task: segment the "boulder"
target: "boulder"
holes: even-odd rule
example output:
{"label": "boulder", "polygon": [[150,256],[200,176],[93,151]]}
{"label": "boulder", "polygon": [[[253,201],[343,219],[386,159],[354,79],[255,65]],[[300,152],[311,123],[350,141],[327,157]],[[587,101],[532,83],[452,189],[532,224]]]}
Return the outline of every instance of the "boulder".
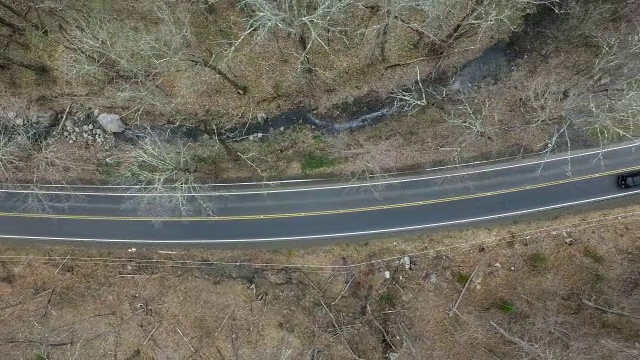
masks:
{"label": "boulder", "polygon": [[126,126],[119,115],[113,114],[109,114],[103,113],[98,116],[97,120],[102,127],[103,127],[106,132],[115,133],[121,132],[125,130]]}
{"label": "boulder", "polygon": [[52,110],[45,110],[34,113],[31,117],[33,123],[39,124],[45,127],[48,127],[56,125],[58,118],[58,113]]}

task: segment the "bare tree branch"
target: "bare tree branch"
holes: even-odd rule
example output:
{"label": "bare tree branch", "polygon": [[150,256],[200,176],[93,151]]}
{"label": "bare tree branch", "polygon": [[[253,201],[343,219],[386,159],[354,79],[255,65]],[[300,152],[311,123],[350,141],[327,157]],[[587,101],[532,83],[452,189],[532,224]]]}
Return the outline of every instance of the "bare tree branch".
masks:
{"label": "bare tree branch", "polygon": [[640,316],[635,315],[625,312],[617,310],[604,307],[596,304],[592,302],[585,299],[581,299],[584,304],[602,311],[622,316],[630,317],[636,319],[640,319]]}

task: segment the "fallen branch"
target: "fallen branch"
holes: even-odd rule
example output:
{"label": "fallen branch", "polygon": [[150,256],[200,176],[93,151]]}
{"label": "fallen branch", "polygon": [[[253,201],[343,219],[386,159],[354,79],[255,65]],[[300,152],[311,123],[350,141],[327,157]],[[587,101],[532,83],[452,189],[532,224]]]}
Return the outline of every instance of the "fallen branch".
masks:
{"label": "fallen branch", "polygon": [[419,38],[427,37],[429,38],[439,46],[443,46],[444,45],[441,40],[438,39],[438,38],[417,26],[417,25],[413,24],[397,15],[396,14],[393,18],[406,26],[411,30],[418,34]]}
{"label": "fallen branch", "polygon": [[66,120],[68,112],[71,106],[72,105],[68,105],[68,106],[65,111],[61,120],[58,125],[57,131],[60,132],[60,131]]}
{"label": "fallen branch", "polygon": [[207,68],[213,71],[220,76],[237,91],[237,93],[241,95],[245,95],[248,89],[247,85],[233,78],[218,66],[209,61],[206,61],[201,58],[194,55],[190,55],[192,56],[187,60],[196,65]]}
{"label": "fallen branch", "polygon": [[234,310],[234,308],[232,308],[228,313],[220,326],[217,330],[214,336],[218,334],[223,328],[226,322],[231,314]]}
{"label": "fallen branch", "polygon": [[50,295],[47,302],[45,306],[45,310],[43,314],[43,318],[44,317],[47,315],[48,311],[50,308],[50,303],[52,299],[53,293],[54,295],[55,288],[52,288],[50,294]]}
{"label": "fallen branch", "polygon": [[178,327],[177,326],[175,327],[178,332],[182,337],[193,353],[197,353],[196,352],[193,347],[192,347],[187,339]]}
{"label": "fallen branch", "polygon": [[148,341],[149,341],[151,337],[155,332],[159,326],[160,324],[160,322],[158,322],[154,328],[149,334],[143,343],[143,345],[146,345]]}
{"label": "fallen branch", "polygon": [[308,281],[310,286],[317,292],[321,295],[325,292],[319,290],[319,289],[315,284],[306,274],[307,273],[301,272],[302,276]]}
{"label": "fallen branch", "polygon": [[584,304],[597,309],[603,311],[618,315],[630,317],[636,319],[640,319],[640,316],[635,315],[620,311],[619,310],[611,309],[598,305],[585,299],[581,299]]}
{"label": "fallen branch", "polygon": [[419,61],[424,60],[431,58],[432,57],[421,57],[415,59],[403,62],[397,63],[392,64],[385,66],[385,70],[386,70],[397,67],[408,65]]}
{"label": "fallen branch", "polygon": [[449,316],[453,316],[455,314],[459,314],[457,310],[457,308],[463,296],[466,291],[476,272],[479,266],[479,264],[478,264],[467,280],[459,296],[448,312]]}
{"label": "fallen branch", "polygon": [[33,340],[10,339],[9,339],[5,339],[7,340],[3,340],[3,342],[8,343],[27,343],[38,344],[42,346],[49,346],[53,347],[62,346],[67,346],[73,344],[73,340],[71,341],[59,342],[47,343],[43,343],[39,341]]}
{"label": "fallen branch", "polygon": [[397,349],[391,341],[390,337],[381,325],[375,318],[372,313],[369,305],[367,303],[367,310],[371,319],[376,326],[382,333],[385,340],[390,347],[396,352],[398,351]]}
{"label": "fallen branch", "polygon": [[509,334],[493,322],[491,320],[490,324],[500,332],[505,338],[521,347],[526,353],[530,355],[538,358],[542,358],[539,352],[532,346],[518,338],[515,337]]}
{"label": "fallen branch", "polygon": [[349,349],[354,358],[358,360],[362,360],[354,351],[349,344],[346,339],[346,338],[337,323],[333,314],[332,313],[321,299],[320,300],[321,304],[330,316],[337,333],[341,336],[348,349]]}
{"label": "fallen branch", "polygon": [[333,305],[337,303],[342,297],[344,295],[351,284],[356,277],[357,276],[357,272],[351,279],[348,284],[345,285],[341,293],[335,301],[330,304]]}
{"label": "fallen branch", "polygon": [[237,336],[232,322],[231,327],[231,343],[233,352],[233,356],[234,360],[238,360],[238,349],[236,341],[236,338]]}
{"label": "fallen branch", "polygon": [[70,256],[70,254],[69,254],[60,265],[57,269],[54,274],[57,274],[59,271],[69,258]]}

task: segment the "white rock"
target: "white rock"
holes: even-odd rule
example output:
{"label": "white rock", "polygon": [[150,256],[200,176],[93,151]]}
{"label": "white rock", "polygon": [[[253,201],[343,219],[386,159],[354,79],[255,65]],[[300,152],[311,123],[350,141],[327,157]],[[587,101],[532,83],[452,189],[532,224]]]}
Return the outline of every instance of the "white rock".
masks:
{"label": "white rock", "polygon": [[99,115],[97,119],[99,123],[105,131],[112,133],[117,133],[121,132],[125,130],[126,126],[119,115],[113,114],[108,114],[104,113]]}
{"label": "white rock", "polygon": [[267,117],[264,113],[258,113],[256,116],[257,121],[261,123],[265,121]]}
{"label": "white rock", "polygon": [[93,130],[94,129],[94,125],[93,124],[89,124],[88,127],[89,130]]}
{"label": "white rock", "polygon": [[99,109],[95,108],[97,109],[94,109],[94,114],[96,117],[99,116],[100,112]]}
{"label": "white rock", "polygon": [[575,240],[572,238],[567,238],[566,240],[565,238],[565,243],[568,245],[573,245],[575,244]]}
{"label": "white rock", "polygon": [[435,284],[437,280],[437,276],[434,272],[428,274],[427,278],[430,283]]}
{"label": "white rock", "polygon": [[257,133],[257,137],[258,139],[262,138],[264,134],[260,132],[261,133]]}
{"label": "white rock", "polygon": [[501,268],[502,267],[500,263],[498,262],[497,261],[494,265],[494,267],[499,268]]}
{"label": "white rock", "polygon": [[515,271],[515,267],[513,266],[511,266],[510,269],[511,271]]}
{"label": "white rock", "polygon": [[400,263],[404,265],[406,270],[410,270],[411,268],[411,261],[409,256],[404,256],[400,262]]}
{"label": "white rock", "polygon": [[15,120],[15,124],[18,126],[23,126],[24,124],[24,119],[20,118],[16,118]]}
{"label": "white rock", "polygon": [[384,273],[384,277],[387,279],[388,279],[392,276],[391,275],[389,271],[385,271]]}

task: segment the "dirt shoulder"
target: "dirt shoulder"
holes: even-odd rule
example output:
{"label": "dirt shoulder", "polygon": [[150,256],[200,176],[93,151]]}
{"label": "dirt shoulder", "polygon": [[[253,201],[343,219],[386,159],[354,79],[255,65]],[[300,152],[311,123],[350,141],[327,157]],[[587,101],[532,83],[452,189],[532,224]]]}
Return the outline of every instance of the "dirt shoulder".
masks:
{"label": "dirt shoulder", "polygon": [[3,245],[0,260],[0,349],[9,358],[57,359],[62,358],[165,359],[186,358],[227,359],[425,359],[509,359],[514,358],[637,359],[640,334],[640,248],[638,240],[640,206],[628,206],[582,213],[561,213],[553,220],[528,221],[463,230],[404,236],[361,243],[278,250],[120,249]]}

